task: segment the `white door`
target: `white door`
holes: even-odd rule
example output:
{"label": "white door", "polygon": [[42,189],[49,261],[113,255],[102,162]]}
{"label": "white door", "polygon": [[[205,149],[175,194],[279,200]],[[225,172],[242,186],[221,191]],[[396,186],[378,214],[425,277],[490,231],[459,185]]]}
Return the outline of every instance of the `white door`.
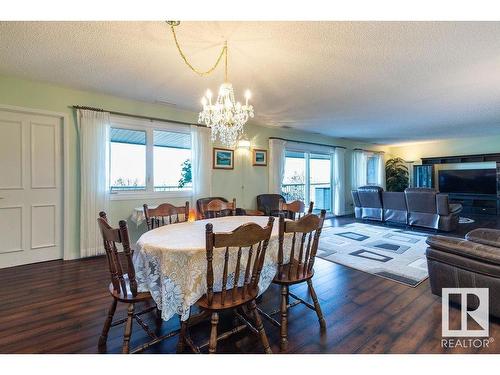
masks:
{"label": "white door", "polygon": [[62,258],[62,210],[63,206],[62,171],[62,122],[60,118],[0,110],[0,268]]}

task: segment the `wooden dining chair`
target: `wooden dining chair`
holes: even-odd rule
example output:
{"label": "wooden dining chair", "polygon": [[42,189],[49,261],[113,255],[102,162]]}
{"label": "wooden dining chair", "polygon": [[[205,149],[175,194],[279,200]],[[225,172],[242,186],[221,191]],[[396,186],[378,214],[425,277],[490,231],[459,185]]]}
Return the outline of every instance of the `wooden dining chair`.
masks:
{"label": "wooden dining chair", "polygon": [[224,216],[236,216],[236,200],[237,199],[233,198],[232,202],[225,202],[219,199],[215,199],[209,202],[206,206],[205,211],[207,218],[214,218]]}
{"label": "wooden dining chair", "polygon": [[[280,351],[286,351],[288,344],[288,335],[287,331],[288,321],[288,309],[296,305],[301,303],[311,309],[316,311],[321,330],[325,329],[326,325],[316,293],[313,287],[312,278],[314,274],[314,263],[326,212],[322,209],[319,216],[309,213],[296,221],[290,221],[281,216],[279,220],[278,271],[272,282],[281,286],[281,301],[279,309],[269,314],[263,312],[259,309],[263,316],[276,326],[280,327]],[[313,305],[299,297],[289,291],[289,286],[305,282],[307,283],[310,295],[314,305]],[[285,263],[284,240],[286,234],[292,235],[291,242],[289,261]],[[277,322],[272,316],[278,313],[281,315],[281,321]],[[293,304],[289,304],[289,296],[296,300]]]}
{"label": "wooden dining chair", "polygon": [[[141,326],[152,340],[131,351],[138,352],[143,350],[154,344],[159,342],[178,333],[178,332],[171,332],[167,335],[157,336],[139,316],[155,310],[159,312],[149,292],[138,292],[134,266],[133,264],[127,225],[123,219],[119,223],[119,228],[112,228],[108,223],[107,217],[105,212],[100,212],[97,220],[103,240],[109,269],[111,277],[111,282],[108,289],[113,299],[98,342],[99,353],[105,351],[108,334],[111,327],[124,323],[126,323],[122,348],[122,353],[130,353],[130,342],[132,331],[133,319]],[[116,309],[118,303],[128,303],[127,318],[112,322]],[[153,306],[148,307],[140,312],[135,312],[135,305],[142,302],[153,302]],[[125,261],[125,265],[123,266],[118,253],[117,244],[121,244]],[[162,322],[157,313],[157,324]]]}
{"label": "wooden dining chair", "polygon": [[[305,205],[303,201],[297,200],[287,203],[281,200],[279,202],[279,209],[280,215],[278,216],[283,216],[290,219],[296,220],[302,217],[306,214],[305,211]],[[311,214],[313,210],[314,202],[310,202],[307,213]]]}
{"label": "wooden dining chair", "polygon": [[188,221],[189,213],[189,203],[190,202],[186,201],[184,206],[177,207],[170,204],[166,203],[161,204],[155,208],[149,208],[147,204],[143,204],[144,213],[148,230],[154,229],[164,225]]}
{"label": "wooden dining chair", "polygon": [[[256,299],[259,294],[258,284],[273,226],[274,218],[270,217],[267,224],[264,228],[255,223],[247,223],[240,226],[230,233],[214,233],[212,224],[206,224],[207,292],[195,303],[201,310],[209,313],[211,320],[211,329],[209,341],[200,346],[194,344],[188,332],[189,320],[181,323],[181,332],[179,337],[178,352],[182,352],[186,342],[194,352],[199,353],[203,347],[209,346],[208,353],[215,353],[218,341],[248,328],[253,332],[259,334],[263,346],[266,353],[272,353],[259,313],[256,308]],[[218,335],[219,312],[233,310],[235,317],[242,324],[229,331]],[[220,269],[213,259],[221,259],[223,255],[224,262],[222,274],[219,280],[215,280],[214,269]],[[220,285],[221,291],[214,291],[214,285]],[[248,314],[243,308],[248,308]]]}

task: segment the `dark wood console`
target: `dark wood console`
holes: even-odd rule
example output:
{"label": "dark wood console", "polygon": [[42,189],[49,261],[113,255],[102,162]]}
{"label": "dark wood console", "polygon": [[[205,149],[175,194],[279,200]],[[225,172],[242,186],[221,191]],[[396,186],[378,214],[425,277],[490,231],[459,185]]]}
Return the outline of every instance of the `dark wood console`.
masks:
{"label": "dark wood console", "polygon": [[449,193],[448,198],[450,203],[457,203],[461,204],[463,208],[462,213],[463,215],[472,214],[497,215],[500,213],[499,207],[500,200],[497,196],[493,195],[484,195],[462,194]]}

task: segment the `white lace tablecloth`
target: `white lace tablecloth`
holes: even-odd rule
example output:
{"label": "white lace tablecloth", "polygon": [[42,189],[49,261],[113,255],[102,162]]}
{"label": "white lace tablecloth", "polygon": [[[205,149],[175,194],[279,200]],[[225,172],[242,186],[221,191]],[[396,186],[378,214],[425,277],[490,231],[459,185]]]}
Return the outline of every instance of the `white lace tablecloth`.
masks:
{"label": "white lace tablecloth", "polygon": [[[140,237],[134,261],[139,292],[150,292],[153,298],[161,311],[163,320],[168,320],[176,314],[180,315],[182,320],[186,320],[189,316],[190,307],[206,293],[206,277],[207,267],[205,241],[205,227],[206,223],[212,223],[214,232],[228,232],[245,223],[254,222],[262,226],[266,225],[269,217],[261,216],[229,216],[219,218],[180,223],[164,226],[145,233]],[[272,233],[260,279],[259,286],[260,293],[264,292],[269,286],[276,273],[277,267],[278,243],[278,220],[275,220]],[[214,287],[216,291],[221,289],[221,285],[224,257],[224,249],[215,249],[213,258],[214,270]],[[233,274],[228,276],[228,289],[234,284],[234,266],[236,262],[236,252],[232,252],[229,267]],[[290,249],[289,242],[291,237],[287,236],[285,240],[285,249]],[[246,258],[242,256],[242,264],[246,264]],[[285,254],[285,262],[290,255]],[[237,285],[242,283],[241,277]]]}

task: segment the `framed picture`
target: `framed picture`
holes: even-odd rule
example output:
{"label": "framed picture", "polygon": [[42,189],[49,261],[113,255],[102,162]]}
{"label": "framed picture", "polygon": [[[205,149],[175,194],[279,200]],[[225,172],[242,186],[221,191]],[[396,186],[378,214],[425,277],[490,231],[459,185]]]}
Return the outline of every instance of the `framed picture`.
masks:
{"label": "framed picture", "polygon": [[256,166],[267,166],[267,150],[259,149],[254,149],[253,152],[253,165]]}
{"label": "framed picture", "polygon": [[234,151],[230,149],[220,148],[213,148],[213,169],[234,169]]}

